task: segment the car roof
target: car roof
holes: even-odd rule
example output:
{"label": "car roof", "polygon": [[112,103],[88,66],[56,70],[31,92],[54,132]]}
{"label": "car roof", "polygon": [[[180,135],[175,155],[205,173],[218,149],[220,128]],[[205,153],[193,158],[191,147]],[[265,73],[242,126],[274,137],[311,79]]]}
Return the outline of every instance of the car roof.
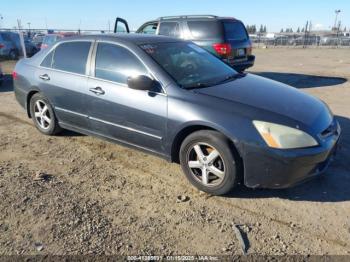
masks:
{"label": "car roof", "polygon": [[161,17],[156,20],[161,21],[169,21],[188,20],[202,20],[214,20],[212,21],[219,20],[232,20],[239,21],[239,20],[233,17],[224,17],[212,15],[181,15],[179,16],[167,16]]}
{"label": "car roof", "polygon": [[142,44],[146,44],[168,42],[178,42],[185,41],[180,39],[165,36],[155,35],[138,34],[134,33],[126,34],[128,33],[119,33],[117,34],[104,34],[86,35],[74,36],[60,40],[59,42],[63,42],[75,40],[102,40],[106,41],[127,42],[132,43],[137,45]]}

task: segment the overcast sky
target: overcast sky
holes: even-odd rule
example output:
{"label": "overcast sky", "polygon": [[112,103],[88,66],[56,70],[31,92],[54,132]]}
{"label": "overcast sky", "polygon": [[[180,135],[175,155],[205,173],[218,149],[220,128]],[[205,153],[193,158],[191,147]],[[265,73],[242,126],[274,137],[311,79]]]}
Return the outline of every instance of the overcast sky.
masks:
{"label": "overcast sky", "polygon": [[295,30],[304,26],[307,20],[311,20],[314,29],[329,29],[334,24],[336,8],[341,10],[339,18],[346,27],[350,29],[350,0],[295,0],[291,1],[283,0],[250,0],[246,1],[228,0],[176,0],[172,1],[150,0],[145,1],[137,0],[68,0],[45,1],[41,0],[3,0],[0,6],[0,13],[2,17],[0,24],[2,28],[12,28],[17,25],[17,18],[21,19],[23,27],[27,28],[30,21],[32,28],[64,29],[86,29],[107,30],[109,21],[112,29],[115,17],[119,16],[127,19],[131,28],[136,29],[144,22],[161,16],[187,14],[212,14],[224,16],[233,16],[241,20],[246,24],[266,25],[269,31],[278,31],[282,28],[291,27]]}

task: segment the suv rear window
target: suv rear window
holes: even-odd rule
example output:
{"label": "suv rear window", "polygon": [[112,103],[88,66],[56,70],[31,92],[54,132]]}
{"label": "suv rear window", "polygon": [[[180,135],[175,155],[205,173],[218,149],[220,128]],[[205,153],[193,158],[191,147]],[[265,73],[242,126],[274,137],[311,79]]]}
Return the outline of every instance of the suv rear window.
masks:
{"label": "suv rear window", "polygon": [[237,21],[225,21],[224,24],[225,35],[227,40],[247,40],[248,38],[248,36],[245,27],[241,22]]}
{"label": "suv rear window", "polygon": [[205,20],[200,21],[196,20],[197,21],[187,21],[187,23],[193,39],[206,39],[221,38],[223,32],[221,23],[217,21],[203,21]]}

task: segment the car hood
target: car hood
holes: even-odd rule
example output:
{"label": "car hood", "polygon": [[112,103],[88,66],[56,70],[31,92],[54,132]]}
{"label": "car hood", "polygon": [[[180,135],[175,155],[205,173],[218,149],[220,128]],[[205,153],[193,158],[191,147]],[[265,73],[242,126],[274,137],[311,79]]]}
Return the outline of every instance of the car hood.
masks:
{"label": "car hood", "polygon": [[247,105],[255,108],[264,110],[288,117],[307,126],[311,126],[318,122],[322,121],[321,128],[326,128],[332,120],[332,116],[326,105],[320,100],[297,89],[279,82],[251,74],[247,74],[232,81],[223,84],[201,89],[197,89],[196,92],[207,95],[235,102]]}

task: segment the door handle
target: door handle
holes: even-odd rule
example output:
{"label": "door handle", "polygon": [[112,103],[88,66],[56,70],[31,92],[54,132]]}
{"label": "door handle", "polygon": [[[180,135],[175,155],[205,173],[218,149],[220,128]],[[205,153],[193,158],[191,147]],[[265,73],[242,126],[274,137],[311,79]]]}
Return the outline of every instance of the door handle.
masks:
{"label": "door handle", "polygon": [[97,95],[104,95],[105,93],[105,91],[100,87],[96,87],[94,88],[90,88],[89,91],[95,93]]}
{"label": "door handle", "polygon": [[48,74],[42,74],[44,75],[39,75],[39,78],[46,81],[50,80],[50,78]]}

